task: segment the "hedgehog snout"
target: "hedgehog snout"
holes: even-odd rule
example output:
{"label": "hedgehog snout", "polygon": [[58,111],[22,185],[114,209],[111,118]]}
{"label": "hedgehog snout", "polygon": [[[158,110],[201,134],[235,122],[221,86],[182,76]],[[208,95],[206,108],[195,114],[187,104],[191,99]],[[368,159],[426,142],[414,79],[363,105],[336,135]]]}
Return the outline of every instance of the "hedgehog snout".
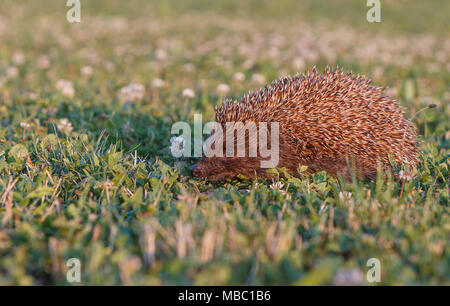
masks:
{"label": "hedgehog snout", "polygon": [[191,172],[193,176],[198,177],[204,177],[205,175],[203,167],[197,163],[198,164],[194,164],[191,168]]}
{"label": "hedgehog snout", "polygon": [[194,164],[190,169],[193,176],[198,177],[200,173],[199,168],[198,169],[197,164]]}

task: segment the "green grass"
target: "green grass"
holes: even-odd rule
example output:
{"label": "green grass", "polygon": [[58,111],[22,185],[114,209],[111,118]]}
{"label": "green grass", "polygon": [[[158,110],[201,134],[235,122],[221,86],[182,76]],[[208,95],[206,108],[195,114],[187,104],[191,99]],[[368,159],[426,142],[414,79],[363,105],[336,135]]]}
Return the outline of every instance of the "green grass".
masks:
{"label": "green grass", "polygon": [[[381,285],[450,284],[449,255],[450,219],[449,215],[450,89],[448,1],[382,1],[382,23],[369,25],[365,20],[367,8],[358,1],[281,1],[208,1],[82,1],[82,23],[73,25],[65,21],[66,6],[60,1],[6,1],[0,5],[0,168],[0,284],[69,284],[66,279],[66,260],[75,257],[80,259],[82,284],[218,285],[265,284],[366,284],[367,259],[374,258],[381,260]],[[222,100],[216,86],[223,82],[230,86],[229,96],[237,98],[258,87],[250,78],[257,73],[264,75],[268,82],[283,74],[306,70],[314,65],[321,69],[328,65],[337,66],[365,75],[397,97],[409,118],[432,102],[438,106],[419,112],[413,120],[421,139],[420,165],[411,180],[395,181],[383,173],[373,182],[341,182],[323,173],[297,178],[282,178],[283,189],[272,188],[272,181],[250,181],[244,178],[211,183],[191,177],[189,169],[196,159],[174,159],[169,152],[172,123],[182,120],[192,123],[194,113],[202,113],[204,121],[213,120],[213,107]],[[144,97],[132,103],[122,103],[119,90],[131,81],[145,85]],[[74,96],[64,95],[55,85],[60,78],[73,82]],[[181,95],[184,88],[192,88],[197,96],[188,100]],[[161,89],[151,86],[155,77],[167,82]],[[233,72],[245,73],[245,81],[233,81]],[[92,75],[84,75],[79,71],[86,66],[92,67]],[[66,117],[72,128],[60,124]],[[50,61],[46,69],[42,55]]]}

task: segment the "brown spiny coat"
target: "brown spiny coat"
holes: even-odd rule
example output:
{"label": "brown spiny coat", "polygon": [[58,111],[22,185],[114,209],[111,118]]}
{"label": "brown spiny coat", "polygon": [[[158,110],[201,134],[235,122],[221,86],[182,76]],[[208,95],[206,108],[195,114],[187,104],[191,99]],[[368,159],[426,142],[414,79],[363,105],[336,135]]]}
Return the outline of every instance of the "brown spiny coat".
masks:
{"label": "brown spiny coat", "polygon": [[[382,88],[370,85],[369,79],[339,70],[332,71],[328,69],[321,75],[315,69],[306,74],[299,74],[293,77],[285,77],[256,92],[251,92],[238,103],[227,99],[216,111],[216,121],[224,126],[226,122],[279,122],[279,168],[285,167],[295,175],[301,165],[308,166],[309,173],[325,170],[332,175],[349,177],[351,169],[362,178],[371,179],[376,176],[378,164],[388,168],[390,155],[399,164],[412,168],[416,166],[418,150],[416,136],[413,125],[404,116],[402,110],[395,100],[383,94]],[[198,177],[205,177],[211,180],[217,180],[242,174],[250,178],[259,177],[266,178],[271,176],[259,165],[260,157],[203,157],[193,168],[193,174]]]}

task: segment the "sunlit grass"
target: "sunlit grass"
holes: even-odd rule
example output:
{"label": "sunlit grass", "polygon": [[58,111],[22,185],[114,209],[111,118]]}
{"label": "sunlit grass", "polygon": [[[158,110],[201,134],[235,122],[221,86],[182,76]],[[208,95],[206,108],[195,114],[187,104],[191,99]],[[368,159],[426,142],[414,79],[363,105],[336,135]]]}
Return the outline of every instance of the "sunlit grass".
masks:
{"label": "sunlit grass", "polygon": [[[450,37],[436,23],[444,16],[446,1],[427,2],[403,7],[411,15],[399,14],[402,5],[394,1],[383,3],[386,13],[382,23],[375,25],[365,23],[365,9],[343,0],[324,9],[312,1],[299,2],[283,1],[277,9],[272,1],[233,2],[229,1],[151,1],[91,1],[86,4],[80,25],[65,22],[66,6],[50,1],[6,1],[0,15],[0,193],[0,284],[66,284],[66,261],[74,256],[82,261],[82,284],[194,284],[198,285],[285,284],[365,284],[368,258],[379,258],[382,266],[382,284],[449,284],[449,182],[450,112],[449,71]],[[387,87],[386,93],[397,98],[417,127],[421,142],[420,166],[411,178],[397,181],[384,172],[373,182],[344,182],[322,173],[298,178],[289,177],[274,181],[249,180],[242,178],[212,183],[192,178],[189,169],[196,159],[175,159],[169,154],[171,124],[182,119],[192,124],[194,113],[202,112],[203,120],[214,120],[213,110],[224,94],[236,98],[280,76],[327,65],[338,66],[371,77],[375,84]],[[415,18],[422,10],[425,14],[436,13],[436,18]],[[415,113],[432,103],[437,107]],[[332,18],[345,11],[343,18]]]}

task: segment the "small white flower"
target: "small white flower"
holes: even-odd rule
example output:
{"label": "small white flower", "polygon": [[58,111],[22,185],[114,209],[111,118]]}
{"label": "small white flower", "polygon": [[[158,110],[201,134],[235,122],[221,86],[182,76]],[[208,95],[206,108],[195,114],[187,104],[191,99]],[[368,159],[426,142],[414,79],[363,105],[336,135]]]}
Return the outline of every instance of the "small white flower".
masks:
{"label": "small white flower", "polygon": [[40,95],[38,93],[32,92],[28,92],[27,95],[29,99],[34,101],[38,99],[39,99]]}
{"label": "small white flower", "polygon": [[60,91],[62,91],[63,88],[68,87],[73,87],[73,83],[70,81],[65,80],[63,79],[59,79],[56,83],[56,89]]}
{"label": "small white flower", "polygon": [[58,112],[58,108],[50,106],[48,107],[44,109],[43,108],[43,112],[51,116],[53,116]]}
{"label": "small white flower", "polygon": [[173,156],[177,158],[182,156],[184,152],[184,148],[186,143],[183,137],[181,136],[176,136],[178,137],[173,137],[170,139],[171,145],[171,151]]}
{"label": "small white flower", "polygon": [[285,191],[287,190],[283,190],[284,184],[281,182],[275,182],[269,186],[272,189],[277,191],[281,194],[285,195],[287,200],[291,199],[291,196]]}
{"label": "small white flower", "polygon": [[73,83],[69,81],[60,79],[56,83],[56,89],[58,89],[61,94],[66,97],[71,98],[75,95],[75,90],[73,87]]}
{"label": "small white flower", "polygon": [[362,272],[358,269],[339,269],[333,281],[334,285],[341,286],[353,286],[362,285],[364,281],[364,276]]}
{"label": "small white flower", "polygon": [[186,63],[188,64],[183,65],[183,71],[186,72],[193,72],[195,70],[195,66],[192,64],[190,63]]}
{"label": "small white flower", "polygon": [[19,51],[16,51],[12,53],[11,58],[12,62],[16,65],[20,66],[20,65],[24,64],[25,60],[25,57],[23,53]]}
{"label": "small white flower", "polygon": [[399,176],[401,180],[410,181],[412,178],[411,174],[405,171],[401,170],[399,173]]}
{"label": "small white flower", "polygon": [[382,77],[382,76],[384,72],[384,68],[380,66],[376,67],[375,67],[372,73],[372,74],[374,78],[378,78]]}
{"label": "small white flower", "polygon": [[252,82],[256,85],[263,85],[266,81],[265,77],[264,76],[264,75],[257,73],[252,75]]}
{"label": "small white flower", "polygon": [[104,187],[107,189],[112,189],[114,186],[114,182],[108,179],[107,179],[104,184]]}
{"label": "small white flower", "polygon": [[91,76],[93,73],[93,68],[90,66],[86,66],[82,67],[80,71],[83,76]]}
{"label": "small white flower", "polygon": [[115,64],[109,61],[105,61],[104,63],[103,61],[103,67],[109,72],[111,72],[115,70]]}
{"label": "small white flower", "polygon": [[237,72],[233,74],[233,80],[237,82],[243,82],[245,79],[245,74],[241,72]]}
{"label": "small white flower", "polygon": [[20,125],[23,129],[27,129],[31,127],[31,124],[27,122],[21,122]]}
{"label": "small white flower", "polygon": [[226,84],[222,83],[217,86],[217,90],[220,95],[225,95],[230,91],[230,87]]}
{"label": "small white flower", "polygon": [[250,59],[248,59],[242,64],[242,68],[243,68],[247,70],[251,69],[254,65],[255,65],[254,60]]}
{"label": "small white flower", "polygon": [[74,88],[69,86],[68,86],[61,88],[61,94],[66,97],[71,98],[74,96],[75,92]]}
{"label": "small white flower", "polygon": [[343,191],[339,192],[339,199],[344,202],[344,201],[349,200],[351,199],[352,195],[352,193],[347,191]]}
{"label": "small white flower", "polygon": [[298,71],[299,71],[303,70],[305,66],[305,62],[304,59],[300,57],[296,57],[296,59],[295,57],[292,63],[293,67]]}
{"label": "small white flower", "polygon": [[120,100],[124,102],[125,103],[133,103],[144,98],[145,92],[145,86],[139,83],[130,83],[130,84],[120,89],[119,96]]}
{"label": "small white flower", "polygon": [[51,64],[50,61],[49,57],[47,55],[43,55],[38,58],[38,62],[37,63],[39,68],[41,69],[45,69],[49,68]]}
{"label": "small white flower", "polygon": [[158,78],[156,78],[152,80],[152,87],[155,88],[161,88],[165,86],[166,84],[167,83],[163,80]]}
{"label": "small white flower", "polygon": [[281,191],[284,186],[285,185],[281,182],[278,182],[274,183],[269,186],[271,189]]}
{"label": "small white flower", "polygon": [[58,130],[66,134],[70,133],[73,129],[72,125],[68,120],[67,118],[64,118],[60,119],[57,125]]}
{"label": "small white flower", "polygon": [[167,52],[163,49],[157,49],[155,52],[155,57],[159,60],[163,60],[167,58]]}
{"label": "small white flower", "polygon": [[185,88],[182,93],[182,96],[189,99],[195,97],[195,93],[192,89],[188,88]]}
{"label": "small white flower", "polygon": [[17,67],[13,66],[12,67],[8,67],[6,70],[6,77],[7,79],[11,79],[17,77],[19,73],[19,69]]}

